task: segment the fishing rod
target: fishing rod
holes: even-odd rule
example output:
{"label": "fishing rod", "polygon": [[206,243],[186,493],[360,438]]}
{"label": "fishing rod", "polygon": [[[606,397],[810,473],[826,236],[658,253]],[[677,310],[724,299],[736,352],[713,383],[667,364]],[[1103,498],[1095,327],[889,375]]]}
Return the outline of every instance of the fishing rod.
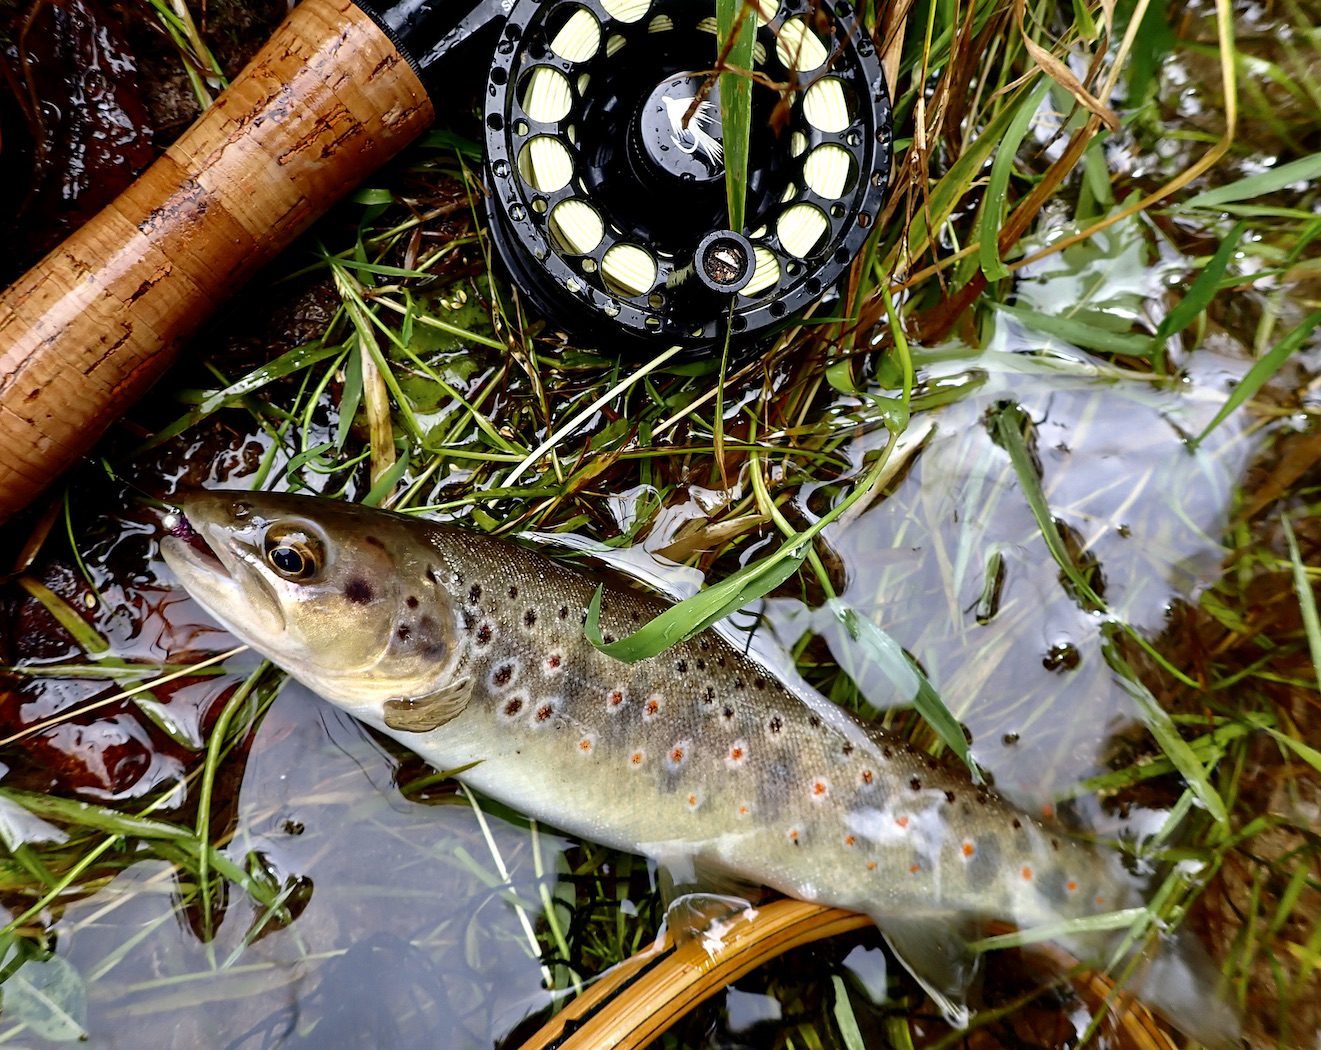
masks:
{"label": "fishing rod", "polygon": [[756,21],[752,70],[752,119],[743,228],[729,229],[716,57],[717,23],[710,0],[303,0],[226,91],[137,181],[0,296],[0,522],[23,507],[94,444],[106,427],[157,380],[209,313],[345,194],[429,127],[465,62],[485,79],[483,123],[489,235],[512,280],[543,315],[584,338],[614,349],[678,346],[695,353],[728,338],[750,346],[833,288],[862,246],[881,209],[891,165],[891,103],[874,43],[848,0],[752,0],[742,11]]}

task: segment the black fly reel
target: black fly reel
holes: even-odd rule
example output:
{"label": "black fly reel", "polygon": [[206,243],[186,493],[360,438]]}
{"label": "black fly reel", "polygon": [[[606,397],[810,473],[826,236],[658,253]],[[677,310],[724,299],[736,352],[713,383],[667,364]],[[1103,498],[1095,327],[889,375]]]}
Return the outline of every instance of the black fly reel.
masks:
{"label": "black fly reel", "polygon": [[891,157],[891,104],[874,46],[848,1],[758,0],[745,230],[729,230],[718,79],[710,74],[717,53],[714,2],[703,0],[517,0],[500,32],[489,80],[485,117],[491,236],[517,283],[545,316],[564,328],[616,347],[621,333],[652,344],[708,348],[724,337],[727,323],[738,340],[750,339],[791,317],[835,285],[866,239],[884,198]]}

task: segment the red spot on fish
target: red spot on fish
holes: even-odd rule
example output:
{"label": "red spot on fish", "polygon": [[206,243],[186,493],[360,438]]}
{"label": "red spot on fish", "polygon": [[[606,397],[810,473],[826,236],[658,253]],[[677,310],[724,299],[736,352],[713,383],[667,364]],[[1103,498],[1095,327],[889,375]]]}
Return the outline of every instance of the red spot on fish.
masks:
{"label": "red spot on fish", "polygon": [[1066,883],[1066,888],[1069,893],[1075,893],[1079,887],[1077,881],[1071,880]]}
{"label": "red spot on fish", "polygon": [[641,750],[636,750],[629,757],[629,763],[632,768],[638,768],[643,764],[645,757],[645,753]]}
{"label": "red spot on fish", "polygon": [[555,653],[547,657],[545,662],[548,669],[554,670],[560,668],[562,661],[562,655]]}
{"label": "red spot on fish", "polygon": [[579,750],[585,754],[589,754],[594,749],[594,739],[591,737],[584,737],[579,741],[578,746]]}
{"label": "red spot on fish", "polygon": [[543,723],[549,720],[552,716],[554,712],[554,705],[547,703],[538,707],[534,715],[535,719],[538,723]]}
{"label": "red spot on fish", "polygon": [[829,783],[823,778],[818,778],[812,781],[811,790],[812,797],[814,801],[820,801],[827,797],[829,793]]}
{"label": "red spot on fish", "polygon": [[844,840],[844,845],[847,847],[851,847],[855,845],[856,841],[855,837],[851,834],[845,836]]}
{"label": "red spot on fish", "polygon": [[973,843],[969,841],[965,841],[962,845],[962,853],[965,858],[971,858],[975,852],[975,848]]}
{"label": "red spot on fish", "polygon": [[746,745],[744,741],[740,740],[734,743],[730,748],[725,759],[726,764],[730,769],[741,767],[746,760]]}
{"label": "red spot on fish", "polygon": [[1052,819],[1054,815],[1054,809],[1053,805],[1049,803],[1044,803],[1041,808],[1041,812],[1044,819]]}
{"label": "red spot on fish", "polygon": [[625,696],[622,690],[616,689],[609,692],[606,700],[608,710],[612,711],[616,710],[622,706],[625,700]]}
{"label": "red spot on fish", "polygon": [[749,805],[745,803],[738,805],[737,812],[740,817],[745,817],[749,815],[751,811],[751,809]]}
{"label": "red spot on fish", "polygon": [[1026,881],[1031,881],[1033,877],[1032,869],[1028,866],[1024,866],[1021,871],[1022,878]]}
{"label": "red spot on fish", "polygon": [[896,818],[895,823],[901,828],[907,828],[909,824],[909,817],[905,815]]}
{"label": "red spot on fish", "polygon": [[872,786],[874,779],[874,774],[872,770],[868,769],[863,769],[860,774],[860,781],[863,786]]}
{"label": "red spot on fish", "polygon": [[865,866],[868,871],[875,871],[877,868],[877,862],[873,860],[868,860]]}
{"label": "red spot on fish", "polygon": [[921,869],[920,864],[915,863],[911,865],[910,864],[909,873],[913,875],[920,873]]}
{"label": "red spot on fish", "polygon": [[1094,899],[1097,906],[1104,906],[1105,902],[1104,898],[1102,896],[1098,896]]}
{"label": "red spot on fish", "polygon": [[787,837],[792,844],[799,845],[800,833],[797,828],[790,828],[787,833]]}
{"label": "red spot on fish", "polygon": [[659,712],[661,706],[658,697],[651,697],[646,702],[644,706],[644,715],[647,717],[655,717]]}
{"label": "red spot on fish", "polygon": [[690,811],[695,811],[700,805],[700,796],[696,793],[690,793],[687,797],[686,802]]}

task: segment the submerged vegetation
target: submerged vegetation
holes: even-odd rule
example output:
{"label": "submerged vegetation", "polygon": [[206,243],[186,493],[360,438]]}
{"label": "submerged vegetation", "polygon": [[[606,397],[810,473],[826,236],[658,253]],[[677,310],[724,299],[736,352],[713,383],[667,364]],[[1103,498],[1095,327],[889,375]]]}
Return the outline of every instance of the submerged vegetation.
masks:
{"label": "submerged vegetation", "polygon": [[[1155,939],[1180,926],[1208,943],[1254,1046],[1314,1046],[1321,1030],[1321,669],[1318,378],[1321,367],[1321,16],[1305,3],[905,1],[861,10],[891,73],[896,117],[895,186],[845,287],[756,353],[642,357],[576,341],[525,307],[490,255],[475,120],[460,109],[323,222],[206,332],[186,362],[29,516],[7,527],[0,610],[5,775],[0,782],[0,885],[11,920],[0,935],[0,1046],[65,1041],[239,1046],[360,1045],[518,1045],[558,1002],[653,940],[661,912],[647,864],[531,825],[331,713],[219,632],[172,587],[155,551],[161,512],[178,487],[214,483],[323,492],[509,535],[530,532],[648,570],[698,602],[677,615],[683,628],[753,603],[736,627],[775,639],[823,693],[937,753],[953,748],[1017,802],[1121,847],[1154,886],[1132,936]],[[678,1024],[662,1045],[813,1047],[1126,1044],[1109,1021],[1078,1022],[1080,1000],[998,942],[973,1035],[952,1033],[866,932],[803,949],[755,972]],[[200,105],[213,98],[229,9],[170,3],[125,15],[160,20]],[[614,645],[634,656],[670,637],[660,622]]]}

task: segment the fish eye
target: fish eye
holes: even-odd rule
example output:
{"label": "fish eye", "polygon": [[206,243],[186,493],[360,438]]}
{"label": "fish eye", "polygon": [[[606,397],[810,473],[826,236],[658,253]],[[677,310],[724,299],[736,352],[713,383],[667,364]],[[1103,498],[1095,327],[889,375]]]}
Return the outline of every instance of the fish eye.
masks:
{"label": "fish eye", "polygon": [[289,580],[306,580],[317,574],[322,564],[321,543],[304,528],[286,528],[275,526],[267,531],[264,542],[264,555],[267,562],[276,573]]}

